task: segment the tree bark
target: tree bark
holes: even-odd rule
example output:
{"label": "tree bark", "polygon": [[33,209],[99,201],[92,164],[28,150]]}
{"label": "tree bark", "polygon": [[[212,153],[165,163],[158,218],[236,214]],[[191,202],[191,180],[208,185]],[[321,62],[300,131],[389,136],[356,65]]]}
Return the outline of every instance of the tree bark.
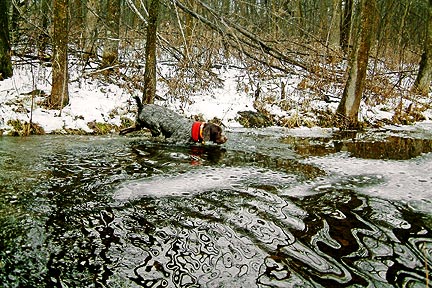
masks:
{"label": "tree bark", "polygon": [[68,0],[53,0],[53,9],[54,13],[53,20],[54,30],[53,39],[52,76],[52,89],[50,97],[50,104],[53,109],[60,109],[69,103],[68,84],[69,80],[68,69],[68,46],[67,48],[68,40]]}
{"label": "tree bark", "polygon": [[159,0],[151,0],[149,10],[149,19],[147,29],[147,37],[145,53],[146,53],[146,58],[144,80],[144,86],[143,103],[154,103],[155,96],[156,92],[156,55],[157,33],[157,26],[159,7]]}
{"label": "tree bark", "polygon": [[341,34],[341,38],[340,42],[342,47],[345,52],[348,52],[348,48],[350,44],[350,39],[351,23],[353,8],[353,0],[346,0],[344,6],[344,12],[342,21]]}
{"label": "tree bark", "polygon": [[412,88],[414,91],[423,95],[427,95],[429,92],[432,79],[432,0],[429,0],[428,10],[427,29],[426,39],[424,43],[424,49],[419,66],[419,71],[416,79]]}
{"label": "tree bark", "polygon": [[104,49],[102,59],[102,67],[109,67],[114,65],[118,60],[119,35],[120,13],[120,0],[116,0],[112,1],[107,1],[106,24],[107,29],[106,30],[106,37],[104,43]]}
{"label": "tree bark", "polygon": [[342,1],[340,0],[333,0],[332,14],[331,23],[329,28],[328,45],[332,50],[339,51],[340,49],[341,27],[341,9]]}
{"label": "tree bark", "polygon": [[306,28],[305,30],[305,25],[302,24],[304,23],[302,5],[300,0],[292,0],[294,1],[290,1],[291,5],[292,16],[294,17],[294,22],[297,26],[294,32],[294,36],[301,37],[303,37],[303,32],[308,29]]}
{"label": "tree bark", "polygon": [[[13,35],[10,35],[10,42],[12,43],[17,39],[18,39],[20,35],[19,24],[20,18],[22,18],[21,14],[22,8],[26,6],[24,5],[29,5],[25,2],[19,1],[6,1],[8,0],[4,1],[7,3],[11,3],[12,9],[12,16],[10,20],[9,27],[9,32]],[[9,9],[8,7],[6,11],[10,10]]]}
{"label": "tree bark", "polygon": [[39,31],[39,35],[37,43],[38,51],[38,56],[41,60],[46,58],[45,53],[50,40],[49,29],[49,24],[48,13],[51,9],[50,5],[51,1],[47,0],[41,0],[40,3],[40,10],[41,18],[40,23],[41,31]]}
{"label": "tree bark", "polygon": [[13,72],[11,58],[11,50],[9,36],[7,5],[5,0],[0,0],[0,81],[8,78],[12,76]]}
{"label": "tree bark", "polygon": [[97,34],[97,30],[98,18],[100,4],[99,0],[88,0],[86,10],[85,17],[84,40],[84,61],[87,62],[91,58],[96,57],[96,50],[95,43]]}
{"label": "tree bark", "polygon": [[353,129],[358,129],[358,113],[362,96],[366,76],[369,54],[373,32],[375,28],[376,0],[360,0],[360,25],[351,55],[348,65],[348,78],[346,82],[341,101],[337,109],[337,120],[339,121],[338,126],[342,128]]}

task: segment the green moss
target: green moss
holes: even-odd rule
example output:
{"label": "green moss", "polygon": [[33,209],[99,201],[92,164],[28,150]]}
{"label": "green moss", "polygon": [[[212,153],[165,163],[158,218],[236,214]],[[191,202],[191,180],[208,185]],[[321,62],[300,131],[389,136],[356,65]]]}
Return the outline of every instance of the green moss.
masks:
{"label": "green moss", "polygon": [[121,120],[121,124],[120,127],[118,127],[119,130],[129,127],[135,124],[135,121],[129,118],[123,117],[121,117],[120,120]]}
{"label": "green moss", "polygon": [[6,123],[13,128],[12,129],[9,134],[12,136],[20,136],[37,135],[41,135],[46,134],[44,130],[39,124],[35,123],[21,122],[22,121],[15,119],[17,120],[10,120]]}
{"label": "green moss", "polygon": [[90,122],[87,124],[89,128],[93,130],[93,134],[98,135],[103,135],[111,133],[119,130],[119,128],[118,126],[107,123],[95,122]]}

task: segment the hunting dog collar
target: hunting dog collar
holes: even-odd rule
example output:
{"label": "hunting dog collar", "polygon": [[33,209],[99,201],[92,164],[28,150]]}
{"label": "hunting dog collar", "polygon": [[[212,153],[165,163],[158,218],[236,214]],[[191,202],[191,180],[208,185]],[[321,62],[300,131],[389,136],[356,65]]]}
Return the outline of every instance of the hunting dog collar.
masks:
{"label": "hunting dog collar", "polygon": [[203,134],[203,130],[205,123],[206,122],[201,122],[197,121],[192,124],[191,136],[194,142],[200,142],[198,143],[204,142]]}

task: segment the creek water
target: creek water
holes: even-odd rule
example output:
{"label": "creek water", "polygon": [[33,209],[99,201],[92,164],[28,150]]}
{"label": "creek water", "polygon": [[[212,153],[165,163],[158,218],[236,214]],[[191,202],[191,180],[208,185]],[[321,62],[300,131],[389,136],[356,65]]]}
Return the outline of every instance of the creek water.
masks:
{"label": "creek water", "polygon": [[424,287],[428,285],[432,268],[432,173],[432,126],[408,130],[380,130],[361,133],[340,133],[329,130],[235,129],[228,132],[229,141],[223,146],[179,146],[155,141],[144,136],[127,137],[111,136],[42,136],[22,138],[0,137],[0,287],[364,287]]}

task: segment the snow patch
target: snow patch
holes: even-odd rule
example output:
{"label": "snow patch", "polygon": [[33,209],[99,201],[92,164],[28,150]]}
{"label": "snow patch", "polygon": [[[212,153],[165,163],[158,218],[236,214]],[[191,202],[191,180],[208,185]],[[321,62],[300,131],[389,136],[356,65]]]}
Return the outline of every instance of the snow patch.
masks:
{"label": "snow patch", "polygon": [[[337,153],[323,157],[311,157],[303,160],[305,163],[315,165],[326,171],[329,176],[304,186],[297,188],[296,193],[303,195],[324,191],[317,188],[327,185],[335,189],[343,188],[344,185],[348,185],[345,188],[353,188],[366,195],[381,198],[401,201],[416,208],[418,210],[429,214],[432,209],[432,175],[431,173],[432,153],[425,154],[421,156],[408,160],[381,160],[363,159],[350,157],[348,153]],[[364,183],[366,185],[355,184],[351,187],[353,181],[345,181],[348,179],[352,179],[356,180],[365,178],[370,179]]]}
{"label": "snow patch", "polygon": [[120,201],[132,200],[144,197],[161,197],[184,196],[189,196],[216,190],[221,191],[225,189],[234,189],[238,186],[246,187],[265,184],[272,185],[279,187],[292,184],[295,176],[263,169],[245,168],[230,168],[209,168],[193,170],[185,173],[173,176],[169,175],[164,175],[140,179],[128,182],[119,187],[114,194],[113,198]]}

